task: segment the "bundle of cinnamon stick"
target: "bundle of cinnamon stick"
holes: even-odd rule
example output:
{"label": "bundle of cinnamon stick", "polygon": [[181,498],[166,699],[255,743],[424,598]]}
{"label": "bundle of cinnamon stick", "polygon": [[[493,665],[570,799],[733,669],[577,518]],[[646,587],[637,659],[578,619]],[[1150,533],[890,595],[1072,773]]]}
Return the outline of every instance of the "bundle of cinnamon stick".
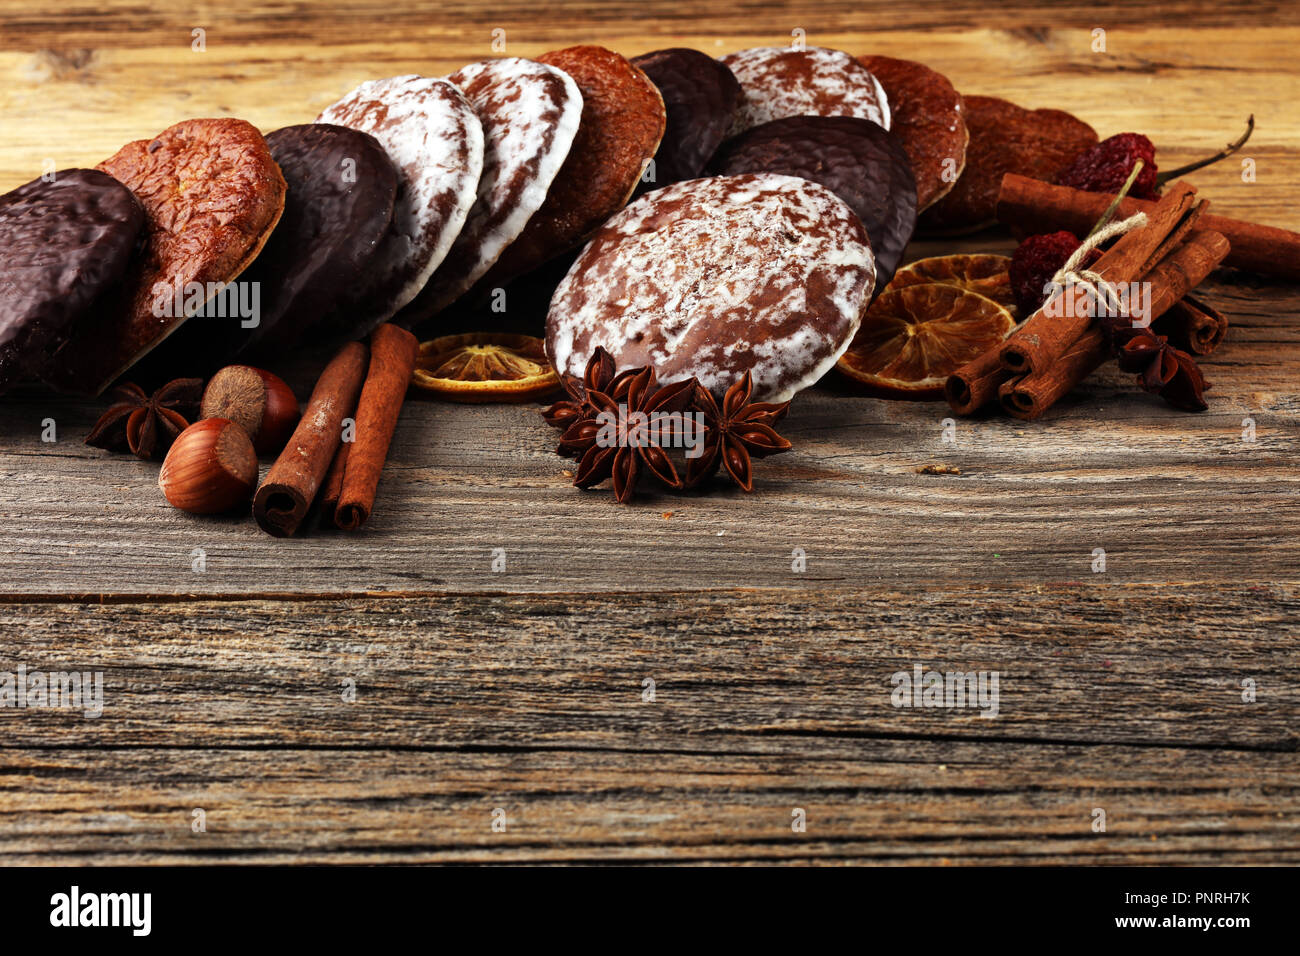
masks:
{"label": "bundle of cinnamon stick", "polygon": [[[1203,217],[1209,202],[1195,199],[1195,188],[1181,180],[1145,212],[1146,222],[1122,234],[1091,268],[1111,289],[1134,289],[1133,283],[1144,283],[1149,295],[1143,312],[1153,334],[1166,338],[1170,346],[1195,355],[1209,354],[1222,340],[1228,322],[1218,311],[1188,295],[1231,251],[1224,234],[1205,227]],[[945,393],[954,413],[968,415],[995,401],[1012,417],[1034,420],[1113,355],[1115,321],[1130,323],[1130,319],[1110,317],[1110,326],[1097,301],[1082,302],[1080,297],[1054,296],[1004,341],[957,371],[948,380]],[[999,213],[1013,219],[1016,208],[1032,207],[1032,180],[1007,175],[1002,194],[1015,193],[1016,202],[999,203]]]}
{"label": "bundle of cinnamon stick", "polygon": [[354,341],[343,348],[321,374],[299,426],[254,495],[254,516],[264,531],[279,537],[293,536],[315,503],[323,519],[345,530],[357,530],[371,514],[380,477],[414,367],[418,344],[413,334],[392,324],[383,324],[372,333],[369,345]]}

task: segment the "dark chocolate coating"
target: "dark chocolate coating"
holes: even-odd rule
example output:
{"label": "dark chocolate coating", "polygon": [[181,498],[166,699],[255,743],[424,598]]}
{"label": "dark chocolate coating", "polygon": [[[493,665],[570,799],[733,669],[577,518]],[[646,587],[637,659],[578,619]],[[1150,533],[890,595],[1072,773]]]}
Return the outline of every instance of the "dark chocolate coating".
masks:
{"label": "dark chocolate coating", "polygon": [[700,51],[684,48],[670,48],[645,54],[631,60],[655,83],[663,97],[667,114],[666,130],[655,156],[655,181],[643,185],[644,190],[652,189],[700,176],[731,125],[741,94],[741,87],[726,65]]}
{"label": "dark chocolate coating", "polygon": [[293,345],[334,309],[360,279],[392,220],[398,181],[397,169],[379,142],[367,133],[336,125],[313,123],[278,129],[265,138],[288,184],[285,211],[265,248],[241,279],[261,282],[261,321],[257,328],[245,331],[236,326],[230,335],[248,334],[243,350],[252,353]]}
{"label": "dark chocolate coating", "polygon": [[38,374],[52,353],[73,335],[81,319],[92,320],[92,308],[123,279],[145,219],[142,208],[128,189],[108,174],[90,169],[68,169],[55,173],[51,183],[38,179],[0,197],[0,392],[18,380]]}
{"label": "dark chocolate coating", "polygon": [[752,128],[724,144],[710,165],[718,176],[763,172],[799,176],[825,186],[846,202],[861,219],[869,236],[877,271],[876,290],[884,289],[897,267],[917,221],[917,191],[910,160],[902,145],[890,133],[869,120],[844,116],[800,116],[774,120]]}

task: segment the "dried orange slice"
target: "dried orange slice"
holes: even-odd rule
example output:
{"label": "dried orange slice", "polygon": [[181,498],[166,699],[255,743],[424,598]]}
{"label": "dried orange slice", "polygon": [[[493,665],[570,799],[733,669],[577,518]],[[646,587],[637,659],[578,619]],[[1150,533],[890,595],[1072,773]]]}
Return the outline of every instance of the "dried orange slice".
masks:
{"label": "dried orange slice", "polygon": [[447,400],[466,403],[523,402],[540,398],[559,388],[561,380],[546,357],[543,340],[531,336],[503,333],[467,333],[440,337],[420,344],[412,380],[414,385]]}
{"label": "dried orange slice", "polygon": [[938,283],[927,283],[896,288],[890,287],[872,303],[853,342],[837,364],[837,370],[865,387],[866,393],[886,398],[921,400],[942,399],[944,381],[957,368],[1001,342],[1017,325],[1008,310],[993,300],[955,286]]}
{"label": "dried orange slice", "polygon": [[920,259],[899,270],[886,288],[893,289],[919,284],[936,282],[955,286],[990,298],[1008,310],[1014,316],[1018,315],[1009,277],[1010,257],[988,254],[959,254]]}

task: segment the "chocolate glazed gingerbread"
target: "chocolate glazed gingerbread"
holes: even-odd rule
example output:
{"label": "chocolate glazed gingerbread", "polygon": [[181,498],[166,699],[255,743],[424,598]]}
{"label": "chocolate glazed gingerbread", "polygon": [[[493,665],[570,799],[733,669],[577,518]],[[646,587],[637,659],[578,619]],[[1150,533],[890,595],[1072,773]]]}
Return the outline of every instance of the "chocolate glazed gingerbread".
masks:
{"label": "chocolate glazed gingerbread", "polygon": [[71,337],[124,276],[145,220],[144,212],[129,190],[104,172],[70,168],[29,183],[0,198],[0,393],[16,381],[40,373],[52,353]]}

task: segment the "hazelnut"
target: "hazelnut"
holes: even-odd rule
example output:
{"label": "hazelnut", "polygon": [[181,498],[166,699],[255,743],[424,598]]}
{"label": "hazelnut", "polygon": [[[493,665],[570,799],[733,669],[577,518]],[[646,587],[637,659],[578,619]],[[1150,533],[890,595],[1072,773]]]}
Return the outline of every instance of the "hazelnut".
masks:
{"label": "hazelnut", "polygon": [[159,486],[171,505],[186,512],[201,514],[225,512],[248,502],[256,485],[258,474],[258,459],[251,440],[239,425],[227,419],[211,418],[202,420],[187,428],[176,438],[163,463],[159,477]]}
{"label": "hazelnut", "polygon": [[265,370],[242,365],[224,367],[212,377],[203,393],[199,418],[224,418],[235,422],[246,432],[259,456],[278,454],[288,441],[300,418],[298,401],[289,386],[277,376]]}

